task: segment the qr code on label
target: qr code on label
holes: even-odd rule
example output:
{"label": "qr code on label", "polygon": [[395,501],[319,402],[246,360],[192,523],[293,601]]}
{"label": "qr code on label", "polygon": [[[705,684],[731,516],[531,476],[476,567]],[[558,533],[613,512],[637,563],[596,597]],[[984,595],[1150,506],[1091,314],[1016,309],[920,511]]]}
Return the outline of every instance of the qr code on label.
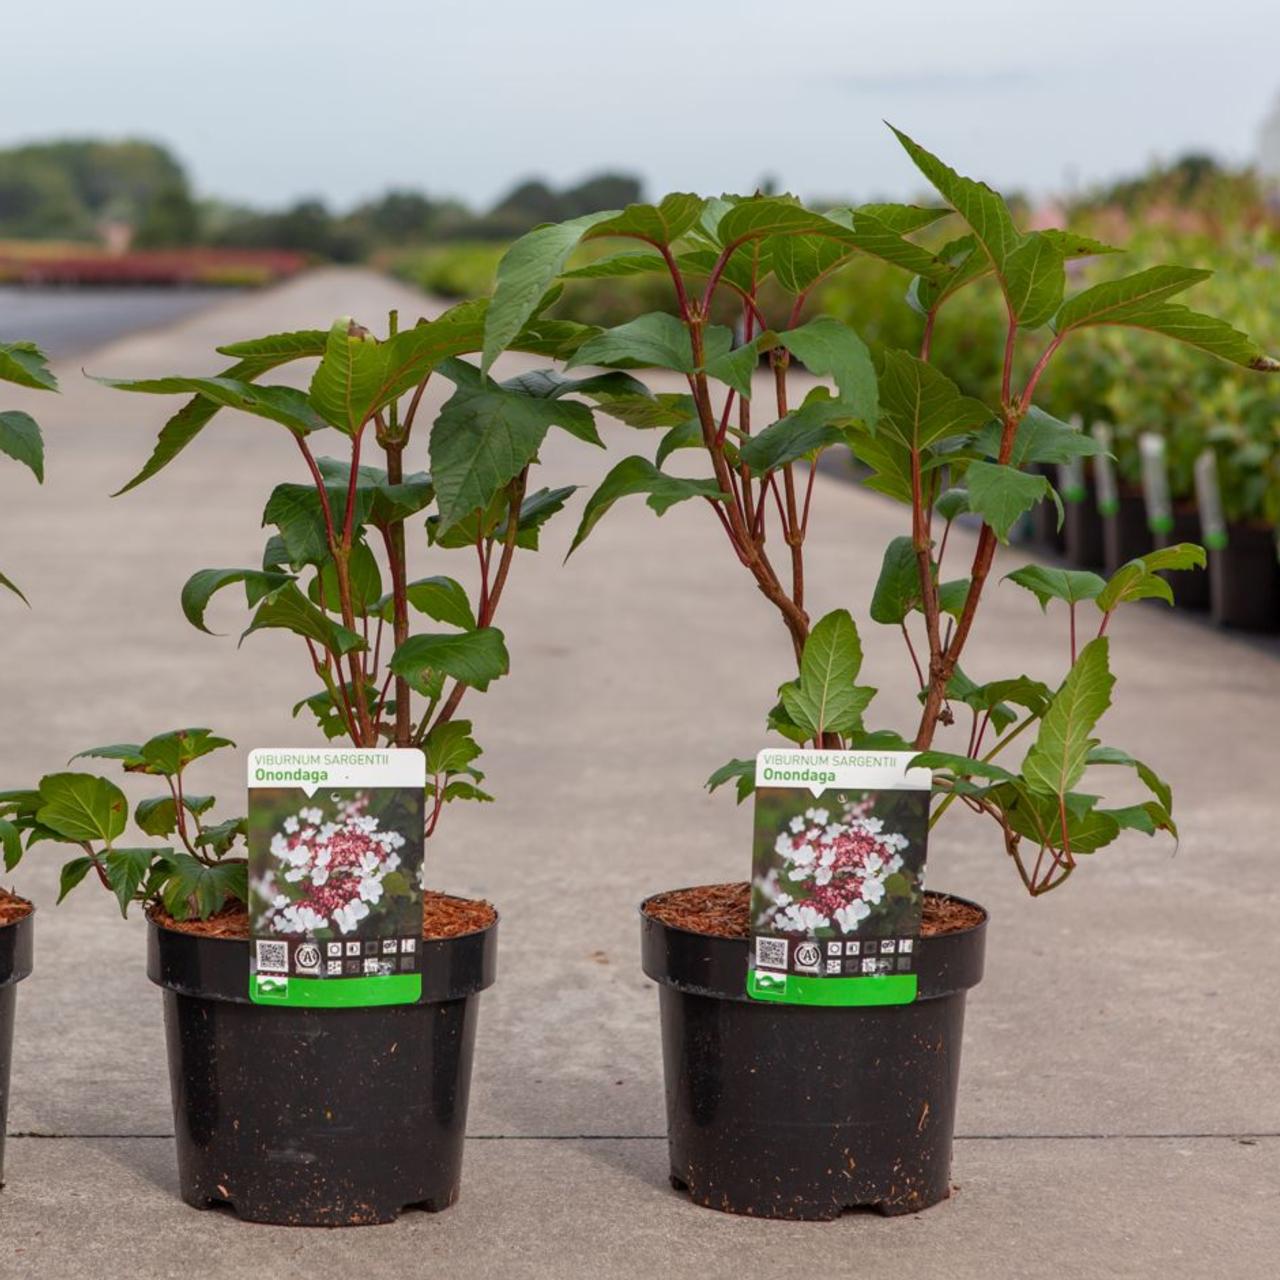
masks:
{"label": "qr code on label", "polygon": [[788,942],[785,938],[756,937],[756,961],[757,967],[766,968],[786,969],[788,962]]}
{"label": "qr code on label", "polygon": [[258,971],[288,973],[288,943],[279,941],[267,941],[259,940],[256,944],[256,966]]}

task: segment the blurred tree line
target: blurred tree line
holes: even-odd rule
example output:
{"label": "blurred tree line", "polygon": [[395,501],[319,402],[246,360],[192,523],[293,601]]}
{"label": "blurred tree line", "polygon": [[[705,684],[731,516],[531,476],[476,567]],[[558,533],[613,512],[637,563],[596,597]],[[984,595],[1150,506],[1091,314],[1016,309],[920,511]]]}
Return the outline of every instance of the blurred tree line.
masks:
{"label": "blurred tree line", "polygon": [[196,200],[179,159],[163,146],[145,141],[68,140],[0,149],[0,239],[104,239],[108,225],[129,227],[134,248],[158,248],[188,245],[295,250],[341,261],[360,260],[376,250],[449,240],[510,240],[542,221],[557,221],[641,200],[641,183],[625,174],[603,174],[559,190],[537,179],[522,181],[486,212],[477,212],[453,199],[434,199],[415,189],[394,189],[340,214],[318,198],[303,199],[279,210],[261,210],[214,200]]}

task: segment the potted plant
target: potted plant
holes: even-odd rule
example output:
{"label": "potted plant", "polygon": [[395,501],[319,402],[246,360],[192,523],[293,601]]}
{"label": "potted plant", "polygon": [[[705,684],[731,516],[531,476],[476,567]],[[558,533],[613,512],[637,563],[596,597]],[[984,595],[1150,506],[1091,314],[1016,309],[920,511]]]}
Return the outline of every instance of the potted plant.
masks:
{"label": "potted plant", "polygon": [[[16,984],[31,973],[33,954],[33,903],[0,886],[0,1187],[3,1183],[4,1151],[16,999]],[[44,449],[40,427],[28,413],[18,410],[0,411],[0,452],[28,467],[39,483],[43,483]],[[44,353],[33,342],[0,343],[0,381],[35,389],[57,390],[57,382]],[[6,872],[14,870],[21,852],[19,832],[5,817],[6,805],[13,800],[15,793],[0,790],[0,844]],[[26,602],[26,597],[11,579],[0,572],[0,588]]]}
{"label": "potted plant", "polygon": [[[1170,596],[1161,571],[1203,563],[1201,549],[1182,545],[1128,562],[1109,578],[1031,564],[1007,576],[1055,613],[1069,667],[1058,689],[1014,672],[980,680],[971,676],[969,641],[998,547],[1020,515],[1056,495],[1034,466],[1096,453],[1095,442],[1035,405],[1040,378],[1059,347],[1094,326],[1139,325],[1255,369],[1280,369],[1231,326],[1169,301],[1200,273],[1162,265],[1064,297],[1064,261],[1106,246],[1057,231],[1020,232],[1002,198],[899,134],[903,147],[946,202],[941,208],[877,205],[817,213],[786,197],[704,199],[678,192],[655,204],[532,231],[501,262],[486,323],[486,348],[495,352],[525,322],[530,304],[557,278],[665,271],[677,297],[676,311],[645,314],[588,339],[569,364],[675,371],[688,390],[606,398],[606,411],[641,430],[662,429],[655,462],[640,454],[617,463],[586,503],[574,549],[620,497],[641,493],[656,512],[695,499],[785,627],[795,665],[766,721],[787,742],[824,749],[905,748],[934,773],[934,824],[957,802],[994,820],[1001,846],[1033,896],[1065,883],[1083,859],[1127,830],[1174,830],[1169,789],[1149,767],[1093,736],[1111,697],[1108,625],[1116,609],[1133,598]],[[857,1204],[896,1214],[920,1209],[948,1195],[952,1129],[965,991],[981,978],[987,912],[964,899],[931,892],[925,904],[918,1000],[892,1008],[833,1008],[763,1002],[748,998],[748,884],[677,888],[641,905],[644,971],[659,983],[672,1181],[704,1206],[760,1216],[828,1219]],[[811,618],[804,553],[817,455],[845,447],[870,468],[869,487],[904,504],[908,531],[887,546],[869,617],[904,636],[903,673],[920,695],[920,718],[908,729],[870,729],[864,717],[875,690],[856,683],[863,658],[856,622],[844,608]],[[817,283],[868,255],[910,272],[909,298],[920,316],[918,351],[887,350],[878,369],[853,328],[826,315],[795,324]],[[930,361],[933,333],[951,297],[980,277],[997,281],[1005,311],[1001,397],[992,406],[964,394]],[[1093,773],[1133,768],[1151,792],[1139,805],[1107,807]],[[956,569],[947,553],[950,524],[966,510],[982,522],[971,563]],[[608,236],[634,242],[612,257],[564,272],[576,244]],[[755,763],[738,758],[713,773],[709,787],[735,781],[739,800],[752,792]],[[732,295],[742,313],[740,346],[707,315],[720,294]],[[788,375],[792,358],[835,382],[795,399]],[[912,237],[946,217],[962,225],[934,252]],[[792,296],[780,314],[765,313],[757,299],[766,276]],[[851,879],[855,913],[896,892]],[[698,458],[696,474],[669,471],[668,460]],[[1008,758],[1013,744],[1028,745],[1020,766]],[[768,360],[769,379],[753,378],[759,358]]]}
{"label": "potted plant", "polygon": [[[236,407],[289,431],[299,451],[303,483],[279,483],[267,499],[263,523],[271,528],[259,567],[201,570],[182,588],[183,613],[202,632],[211,598],[229,585],[242,587],[250,613],[244,636],[270,627],[292,632],[320,689],[301,692],[294,714],[311,713],[324,737],[360,748],[415,748],[426,754],[425,835],[432,835],[446,803],[487,800],[470,722],[458,717],[464,696],[508,674],[509,654],[495,620],[511,569],[573,490],[532,487],[530,476],[543,438],[553,426],[598,445],[591,409],[579,396],[633,382],[624,374],[580,382],[543,370],[499,383],[460,357],[480,347],[485,304],[478,302],[398,332],[394,315],[384,341],[347,319],[328,330],[276,335],[223,348],[237,362],[218,378],[175,377],[111,383],[130,392],[193,396],[164,427],[153,455],[127,490],[165,467],[223,407]],[[193,794],[186,772],[200,758],[231,743],[205,729],[184,729],[79,753],[112,759],[159,790],[137,801],[130,838],[126,795],[108,779],[77,771],[52,774],[8,801],[9,820],[27,842],[72,842],[81,848],[63,870],[63,894],[90,874],[117,896],[122,912],[139,903],[148,919],[148,976],[163,988],[181,1195],[197,1208],[227,1202],[241,1218],[286,1224],[341,1225],[388,1221],[407,1205],[443,1210],[457,1198],[479,992],[494,981],[498,914],[489,904],[427,892],[422,908],[422,995],[413,1004],[344,1008],[271,1007],[251,1002],[246,820],[236,816],[212,820],[213,797]],[[337,845],[318,816],[302,814],[309,828],[285,825],[317,855],[301,890],[279,898],[297,908],[284,930],[337,938],[370,903],[406,889],[391,862],[337,872]],[[561,357],[588,330],[534,315],[505,345]],[[443,574],[415,577],[409,567],[428,548],[432,556],[475,559],[474,588]],[[307,391],[257,381],[274,366],[309,357],[318,360]],[[426,383],[437,372],[456,387],[433,423],[419,420]],[[340,454],[326,458],[314,445],[325,432]],[[429,460],[430,470],[408,470],[409,456]]]}

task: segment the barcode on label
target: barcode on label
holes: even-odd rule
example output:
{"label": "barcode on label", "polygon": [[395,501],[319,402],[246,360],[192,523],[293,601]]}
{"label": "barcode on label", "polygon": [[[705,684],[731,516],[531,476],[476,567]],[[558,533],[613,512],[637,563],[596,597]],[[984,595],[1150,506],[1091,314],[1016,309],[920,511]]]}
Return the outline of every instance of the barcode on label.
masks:
{"label": "barcode on label", "polygon": [[279,941],[268,941],[258,940],[256,944],[256,969],[261,972],[271,972],[288,973],[288,943]]}
{"label": "barcode on label", "polygon": [[755,960],[758,967],[765,968],[786,969],[788,962],[788,941],[783,938],[757,937]]}

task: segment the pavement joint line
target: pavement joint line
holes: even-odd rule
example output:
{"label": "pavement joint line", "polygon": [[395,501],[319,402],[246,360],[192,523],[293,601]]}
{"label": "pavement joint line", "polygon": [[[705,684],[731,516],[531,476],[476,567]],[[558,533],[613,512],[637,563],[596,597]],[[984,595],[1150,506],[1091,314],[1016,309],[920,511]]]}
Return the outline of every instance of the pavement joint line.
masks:
{"label": "pavement joint line", "polygon": [[[1038,1142],[1043,1141],[1101,1141],[1225,1140],[1245,1144],[1280,1139],[1280,1131],[1232,1132],[1201,1131],[1197,1132],[1044,1133],[992,1134],[955,1134],[954,1141]],[[616,1141],[666,1141],[667,1134],[469,1134],[466,1141],[545,1142]],[[175,1134],[111,1133],[55,1133],[36,1131],[21,1131],[7,1134],[9,1140],[28,1139],[49,1141],[100,1140],[127,1140],[172,1141]]]}

